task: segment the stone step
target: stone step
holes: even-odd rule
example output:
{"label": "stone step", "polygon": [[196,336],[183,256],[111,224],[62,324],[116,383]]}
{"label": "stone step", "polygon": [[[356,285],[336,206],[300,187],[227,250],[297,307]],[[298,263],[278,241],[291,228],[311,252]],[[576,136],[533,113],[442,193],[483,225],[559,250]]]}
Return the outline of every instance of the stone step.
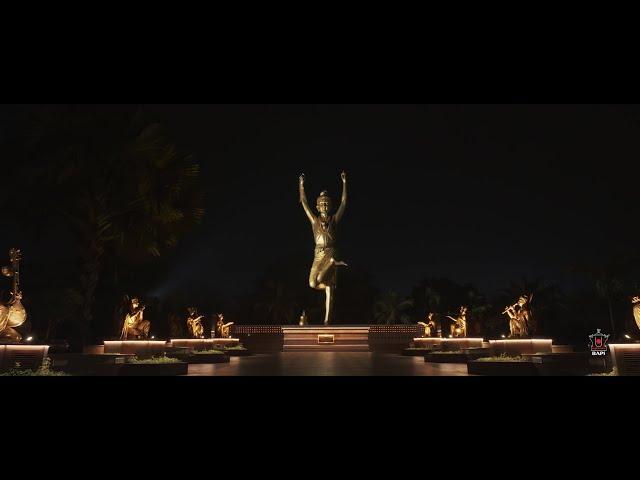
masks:
{"label": "stone step", "polygon": [[366,352],[370,350],[367,344],[290,344],[288,345],[284,345],[283,350],[284,352],[293,351],[300,352],[304,351],[315,352],[327,352],[331,351],[352,352]]}

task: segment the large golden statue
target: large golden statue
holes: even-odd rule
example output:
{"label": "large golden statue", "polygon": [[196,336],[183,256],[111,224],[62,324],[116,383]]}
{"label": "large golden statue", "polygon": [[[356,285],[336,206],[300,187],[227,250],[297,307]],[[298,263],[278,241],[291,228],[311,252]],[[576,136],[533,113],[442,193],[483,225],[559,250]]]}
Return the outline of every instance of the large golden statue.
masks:
{"label": "large golden statue", "polygon": [[190,334],[193,338],[203,338],[204,328],[202,322],[203,315],[198,315],[197,308],[195,307],[190,307],[186,310],[188,311],[187,323],[187,327]]}
{"label": "large golden statue", "polygon": [[138,298],[135,297],[130,300],[127,312],[124,317],[123,325],[121,335],[121,340],[136,339],[148,339],[150,328],[150,321],[143,319],[144,305],[140,305]]}
{"label": "large golden statue", "polygon": [[218,319],[216,323],[216,333],[218,338],[230,338],[230,326],[234,324],[233,322],[224,323],[224,314],[218,314]]}
{"label": "large golden statue", "polygon": [[342,171],[341,176],[343,186],[342,191],[341,203],[335,215],[330,215],[331,201],[326,191],[322,191],[316,202],[316,208],[319,214],[318,216],[314,215],[308,204],[304,188],[304,174],[299,177],[299,187],[300,201],[311,224],[315,242],[314,258],[309,277],[309,287],[325,291],[325,315],[324,324],[328,325],[331,321],[336,280],[336,266],[347,266],[344,262],[337,260],[336,242],[337,226],[343,216],[347,202],[346,173]]}
{"label": "large golden statue", "polygon": [[514,305],[506,307],[503,313],[509,315],[510,338],[520,337],[527,337],[534,334],[534,328],[530,305],[533,295],[521,295],[518,300]]}
{"label": "large golden statue", "polygon": [[11,295],[11,299],[6,304],[0,303],[0,340],[8,340],[14,342],[20,342],[23,338],[15,328],[21,326],[26,320],[27,316],[26,311],[21,302],[22,294],[19,289],[19,272],[20,250],[12,248],[9,251],[11,266],[2,267],[2,275],[12,278],[13,282]]}
{"label": "large golden statue", "polygon": [[639,330],[640,328],[640,296],[634,296],[631,300],[633,307],[633,312],[635,321],[638,328]]}
{"label": "large golden statue", "polygon": [[423,337],[433,337],[436,332],[436,325],[434,319],[434,313],[430,312],[427,317],[427,322],[418,322],[424,329]]}
{"label": "large golden statue", "polygon": [[461,306],[459,313],[457,317],[447,316],[449,318],[454,322],[451,325],[451,337],[466,337],[467,333],[467,318],[466,320],[467,306]]}

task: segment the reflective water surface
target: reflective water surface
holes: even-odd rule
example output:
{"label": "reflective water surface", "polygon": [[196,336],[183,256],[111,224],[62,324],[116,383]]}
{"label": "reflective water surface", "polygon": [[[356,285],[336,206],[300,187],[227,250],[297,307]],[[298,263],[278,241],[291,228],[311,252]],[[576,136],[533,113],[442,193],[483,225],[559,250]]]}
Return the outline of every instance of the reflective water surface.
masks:
{"label": "reflective water surface", "polygon": [[467,364],[438,364],[426,363],[423,357],[365,352],[286,352],[271,354],[260,354],[244,357],[231,357],[230,363],[212,364],[194,364],[189,366],[189,376],[240,376],[244,375],[259,376],[420,376],[467,376]]}

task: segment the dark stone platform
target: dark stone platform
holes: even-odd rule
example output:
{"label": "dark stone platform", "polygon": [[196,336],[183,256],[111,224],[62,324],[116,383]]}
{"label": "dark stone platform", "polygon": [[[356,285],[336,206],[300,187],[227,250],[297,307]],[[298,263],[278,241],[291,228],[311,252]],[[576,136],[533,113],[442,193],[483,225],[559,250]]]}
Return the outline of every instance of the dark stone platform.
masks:
{"label": "dark stone platform", "polygon": [[188,362],[178,362],[176,363],[152,364],[138,364],[126,363],[120,366],[118,373],[119,376],[169,376],[188,375]]}

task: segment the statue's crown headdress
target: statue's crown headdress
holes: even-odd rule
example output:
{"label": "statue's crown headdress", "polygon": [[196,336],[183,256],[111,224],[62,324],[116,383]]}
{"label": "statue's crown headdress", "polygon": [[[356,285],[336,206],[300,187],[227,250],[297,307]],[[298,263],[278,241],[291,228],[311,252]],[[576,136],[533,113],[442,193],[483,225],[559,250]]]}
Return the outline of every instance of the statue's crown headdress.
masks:
{"label": "statue's crown headdress", "polygon": [[328,195],[326,190],[323,190],[318,197],[317,200],[316,204],[318,205],[322,202],[330,203],[331,201],[330,197]]}

